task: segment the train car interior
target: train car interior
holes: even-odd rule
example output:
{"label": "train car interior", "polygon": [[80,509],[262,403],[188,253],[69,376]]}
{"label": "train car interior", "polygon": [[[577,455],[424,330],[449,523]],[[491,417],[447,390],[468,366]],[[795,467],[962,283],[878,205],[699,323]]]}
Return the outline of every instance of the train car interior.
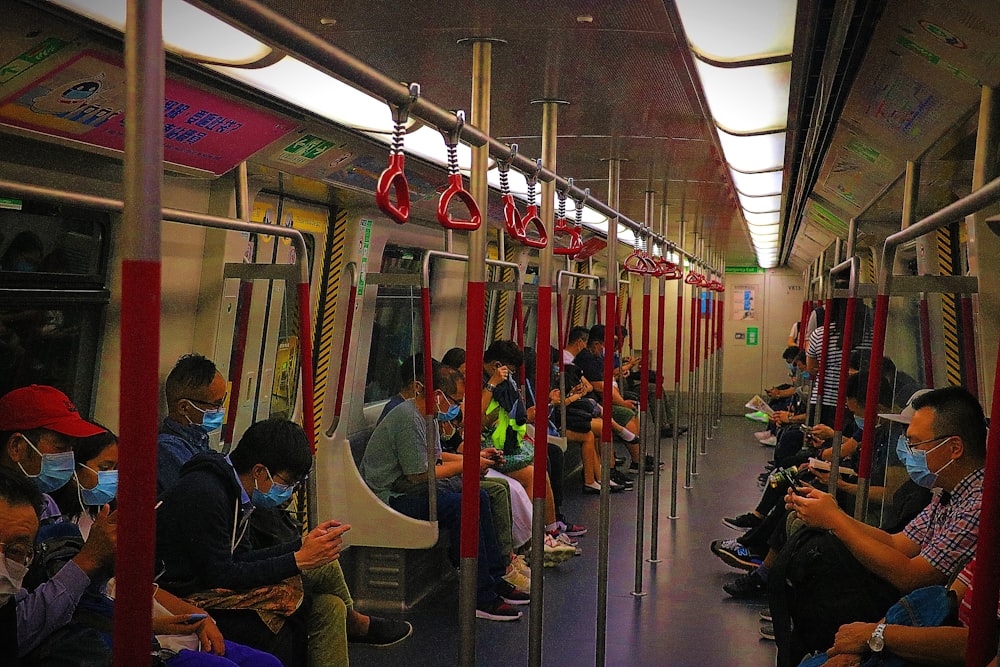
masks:
{"label": "train car interior", "polygon": [[[755,573],[765,554],[747,551],[739,564],[718,553],[718,543],[741,536],[730,523],[778,485],[781,433],[796,429],[803,452],[828,437],[833,474],[815,483],[859,521],[882,527],[900,510],[891,497],[910,478],[892,446],[907,430],[878,414],[902,412],[915,390],[964,386],[989,416],[997,405],[1000,280],[987,269],[1000,252],[1000,38],[1000,11],[989,0],[678,0],[450,2],[224,0],[9,0],[0,23],[0,395],[37,383],[64,391],[83,415],[122,435],[122,465],[156,465],[153,425],[169,413],[163,381],[182,354],[205,354],[226,380],[225,424],[209,436],[210,449],[229,454],[252,424],[275,416],[302,424],[313,449],[313,468],[286,508],[305,533],[330,518],[350,524],[339,559],[358,609],[412,622],[413,636],[389,649],[350,644],[353,664],[747,665],[782,663],[765,589],[730,594],[737,569]],[[563,465],[552,485],[561,525],[584,524],[569,559],[554,566],[532,549],[531,602],[519,623],[486,623],[473,615],[477,524],[462,525],[461,568],[449,561],[449,537],[432,502],[424,519],[393,509],[365,479],[365,452],[387,403],[412,397],[425,417],[429,466],[443,426],[435,418],[432,364],[454,348],[463,349],[465,434],[485,428],[478,400],[492,389],[482,356],[494,341],[513,341],[538,369],[508,368],[531,415],[524,429],[540,464],[555,455]],[[634,366],[619,379],[635,399],[598,395],[593,432],[573,432],[562,398],[575,393],[563,360],[572,329],[605,324],[602,369]],[[128,530],[155,519],[148,507],[123,516],[118,535],[121,581],[148,581],[154,545]],[[999,472],[989,451],[977,558],[1000,558],[994,494]],[[996,660],[997,620],[976,597],[968,654]],[[525,487],[533,545],[543,539],[546,484]],[[122,475],[119,496],[153,498],[148,481]],[[626,403],[634,409],[635,433],[607,417]],[[800,408],[801,420],[773,415],[778,394]],[[476,457],[463,453],[466,485]],[[849,386],[848,364],[867,379]],[[426,393],[405,393],[415,374]],[[550,393],[549,417],[533,403]],[[143,12],[162,5],[162,25]]]}

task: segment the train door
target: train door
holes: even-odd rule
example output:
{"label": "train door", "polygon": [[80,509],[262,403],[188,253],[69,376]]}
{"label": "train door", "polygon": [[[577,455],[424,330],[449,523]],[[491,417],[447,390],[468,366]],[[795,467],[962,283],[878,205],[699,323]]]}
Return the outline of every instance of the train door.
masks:
{"label": "train door", "polygon": [[[214,358],[220,371],[230,382],[229,415],[222,439],[231,434],[230,446],[251,423],[272,417],[293,418],[298,392],[300,343],[298,336],[298,310],[295,292],[299,276],[294,265],[296,251],[288,240],[274,236],[249,235],[241,262],[225,264],[223,296]],[[311,276],[315,267],[315,247],[323,247],[330,213],[328,208],[263,193],[253,203],[252,221],[294,227],[304,232]]]}

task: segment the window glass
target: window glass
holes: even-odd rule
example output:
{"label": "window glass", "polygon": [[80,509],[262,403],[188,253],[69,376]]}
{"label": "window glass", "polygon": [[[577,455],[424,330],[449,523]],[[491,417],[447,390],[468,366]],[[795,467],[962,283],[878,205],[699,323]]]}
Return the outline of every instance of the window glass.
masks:
{"label": "window glass", "polygon": [[102,217],[73,210],[24,203],[21,210],[0,209],[0,269],[7,285],[41,281],[51,282],[61,277],[73,276],[76,284],[80,276],[88,276],[96,283],[103,283],[104,268],[103,263],[104,226]]}

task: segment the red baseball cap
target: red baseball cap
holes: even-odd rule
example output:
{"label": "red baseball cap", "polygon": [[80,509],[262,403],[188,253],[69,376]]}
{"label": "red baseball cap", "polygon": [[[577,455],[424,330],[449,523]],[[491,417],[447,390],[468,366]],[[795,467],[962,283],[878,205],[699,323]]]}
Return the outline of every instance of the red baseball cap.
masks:
{"label": "red baseball cap", "polygon": [[0,431],[22,431],[43,428],[72,437],[88,437],[102,433],[106,430],[81,418],[77,409],[66,395],[55,387],[40,385],[32,385],[13,390],[0,398]]}

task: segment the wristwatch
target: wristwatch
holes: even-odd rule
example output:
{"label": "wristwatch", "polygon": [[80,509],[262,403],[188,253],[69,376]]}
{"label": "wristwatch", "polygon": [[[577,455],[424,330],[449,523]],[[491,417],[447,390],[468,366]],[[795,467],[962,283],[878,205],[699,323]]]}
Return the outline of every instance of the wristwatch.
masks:
{"label": "wristwatch", "polygon": [[495,385],[491,383],[487,383],[484,388],[488,391],[492,393],[494,393],[496,389],[496,385]]}
{"label": "wristwatch", "polygon": [[880,653],[885,647],[884,632],[887,624],[883,622],[877,625],[868,641],[868,646],[872,652]]}

